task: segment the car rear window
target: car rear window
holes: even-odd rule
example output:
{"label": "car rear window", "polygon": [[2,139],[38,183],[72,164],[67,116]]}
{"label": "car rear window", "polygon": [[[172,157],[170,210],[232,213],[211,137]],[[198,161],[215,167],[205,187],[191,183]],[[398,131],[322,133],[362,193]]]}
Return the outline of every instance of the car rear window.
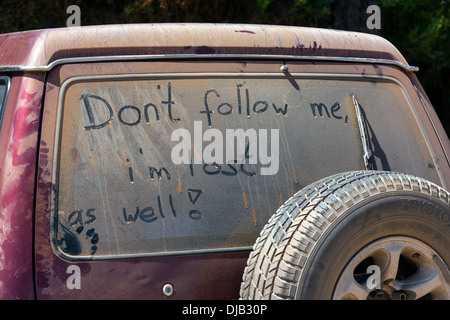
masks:
{"label": "car rear window", "polygon": [[10,84],[10,78],[5,76],[0,76],[0,130],[1,128],[4,111],[5,105],[6,107],[6,102]]}
{"label": "car rear window", "polygon": [[[375,155],[373,161],[376,168],[394,170],[409,161],[419,167],[431,161],[426,145],[416,133],[418,126],[402,88],[394,81],[344,77],[246,75],[234,74],[215,76],[201,74],[196,76],[180,75],[100,76],[69,79],[62,87],[60,93],[55,174],[53,240],[57,251],[66,259],[93,259],[206,252],[249,249],[271,215],[290,197],[306,185],[334,173],[364,169],[363,150],[353,97],[357,98],[362,109]],[[436,179],[435,171],[421,174]],[[400,140],[397,146],[392,144],[393,137]]]}

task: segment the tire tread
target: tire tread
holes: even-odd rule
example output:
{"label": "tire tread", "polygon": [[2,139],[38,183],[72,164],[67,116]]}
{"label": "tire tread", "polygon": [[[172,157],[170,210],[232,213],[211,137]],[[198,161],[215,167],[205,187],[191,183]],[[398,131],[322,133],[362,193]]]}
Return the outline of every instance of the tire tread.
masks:
{"label": "tire tread", "polygon": [[381,193],[394,192],[402,190],[420,192],[448,204],[450,198],[448,192],[438,186],[418,177],[399,173],[378,171],[353,171],[336,175],[323,179],[308,186],[298,192],[284,203],[269,220],[261,232],[253,247],[243,274],[240,292],[240,299],[294,299],[303,266],[307,259],[310,252],[324,231],[348,208],[367,198]]}

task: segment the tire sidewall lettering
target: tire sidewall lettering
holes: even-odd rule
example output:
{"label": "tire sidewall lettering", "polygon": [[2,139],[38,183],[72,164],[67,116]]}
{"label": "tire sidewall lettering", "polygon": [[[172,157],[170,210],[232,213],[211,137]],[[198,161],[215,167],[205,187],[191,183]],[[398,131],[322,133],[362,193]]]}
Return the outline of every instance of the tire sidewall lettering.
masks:
{"label": "tire sidewall lettering", "polygon": [[[417,196],[395,194],[395,195],[384,194],[383,196],[356,204],[332,224],[324,233],[316,244],[308,259],[299,282],[304,283],[297,290],[296,299],[312,298],[317,299],[330,299],[333,293],[334,285],[339,277],[340,273],[354,254],[370,243],[391,235],[398,235],[410,237],[425,242],[438,252],[448,265],[450,264],[450,255],[445,247],[446,240],[450,231],[450,224],[442,222],[442,217],[449,214],[444,204]],[[323,286],[317,286],[320,282]]]}

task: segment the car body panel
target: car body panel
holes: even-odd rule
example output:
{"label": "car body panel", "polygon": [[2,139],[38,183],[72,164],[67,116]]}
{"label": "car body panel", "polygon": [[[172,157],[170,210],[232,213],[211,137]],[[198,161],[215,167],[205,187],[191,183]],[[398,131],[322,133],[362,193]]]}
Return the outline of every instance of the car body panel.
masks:
{"label": "car body panel", "polygon": [[2,287],[1,294],[3,298],[13,299],[18,298],[34,298],[33,271],[33,247],[34,198],[37,156],[39,136],[41,106],[44,86],[43,77],[30,78],[18,76],[13,78],[4,116],[0,139],[1,154],[3,154],[0,175],[0,183],[1,201],[0,206],[2,230],[0,238],[1,258],[1,278]]}
{"label": "car body panel", "polygon": [[[53,178],[57,137],[57,123],[58,101],[62,83],[78,76],[162,74],[271,74],[283,75],[279,66],[288,65],[290,74],[306,74],[352,76],[367,80],[385,78],[400,83],[413,108],[412,112],[417,122],[414,135],[425,137],[422,147],[429,150],[432,159],[429,168],[401,167],[402,172],[420,175],[428,170],[440,172],[435,182],[447,188],[450,184],[450,171],[448,157],[450,146],[448,138],[420,84],[397,49],[380,37],[356,33],[305,28],[233,25],[166,24],[159,25],[99,26],[33,31],[0,36],[0,72],[13,76],[0,135],[0,149],[3,155],[0,173],[0,185],[2,232],[0,239],[2,249],[0,278],[2,298],[9,299],[230,299],[238,298],[240,282],[250,248],[242,248],[229,252],[201,253],[166,256],[111,259],[99,261],[67,261],[56,254],[51,238],[54,213],[52,209],[56,187]],[[74,264],[81,269],[81,290],[70,290],[67,285],[68,267]],[[174,294],[168,298],[161,289],[167,282],[174,286]],[[280,195],[283,203],[292,194]],[[324,176],[335,172],[332,167]]]}
{"label": "car body panel", "polygon": [[129,25],[91,26],[72,28],[47,29],[14,33],[0,36],[0,49],[2,53],[0,60],[0,66],[43,67],[59,59],[82,57],[138,55],[193,55],[238,54],[310,56],[367,58],[394,60],[407,65],[405,60],[395,47],[383,38],[367,34],[323,29],[277,26],[251,25],[201,24],[134,24]]}

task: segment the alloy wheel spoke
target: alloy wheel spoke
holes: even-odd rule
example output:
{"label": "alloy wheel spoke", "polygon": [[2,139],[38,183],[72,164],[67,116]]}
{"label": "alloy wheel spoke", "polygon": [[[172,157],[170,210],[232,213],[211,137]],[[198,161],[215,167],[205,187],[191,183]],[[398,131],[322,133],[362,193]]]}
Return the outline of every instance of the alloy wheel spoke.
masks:
{"label": "alloy wheel spoke", "polygon": [[356,281],[353,276],[348,276],[345,281],[341,282],[340,290],[336,294],[336,298],[340,300],[344,299],[345,300],[349,300],[353,299],[360,300],[366,300],[371,290],[367,286],[363,286]]}
{"label": "alloy wheel spoke", "polygon": [[396,278],[399,268],[400,257],[402,250],[404,246],[400,244],[394,243],[385,247],[386,251],[384,251],[384,267],[381,272],[381,283],[389,283],[393,282]]}
{"label": "alloy wheel spoke", "polygon": [[409,299],[418,299],[432,292],[439,287],[443,286],[443,283],[445,283],[445,279],[441,276],[439,272],[420,272],[404,280],[396,281],[395,285],[398,289],[403,291],[407,293]]}

